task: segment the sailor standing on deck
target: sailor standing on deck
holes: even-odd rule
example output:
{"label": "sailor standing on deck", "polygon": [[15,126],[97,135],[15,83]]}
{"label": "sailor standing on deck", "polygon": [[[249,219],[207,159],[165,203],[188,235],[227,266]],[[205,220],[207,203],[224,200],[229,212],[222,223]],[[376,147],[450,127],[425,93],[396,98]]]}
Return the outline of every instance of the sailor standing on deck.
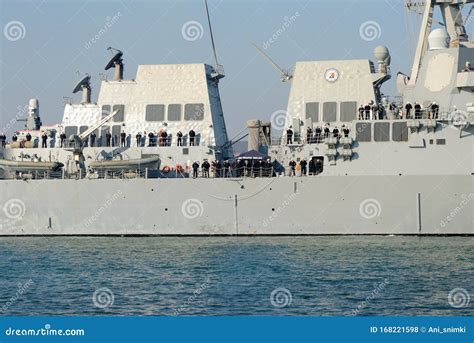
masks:
{"label": "sailor standing on deck", "polygon": [[361,104],[358,109],[358,118],[359,120],[363,120],[364,118],[364,106]]}
{"label": "sailor standing on deck", "polygon": [[136,143],[137,147],[140,147],[141,145],[142,140],[142,136],[140,132],[139,131],[136,135]]}
{"label": "sailor standing on deck", "polygon": [[224,160],[223,165],[223,167],[224,175],[223,175],[225,178],[230,176],[230,164],[228,160]]}
{"label": "sailor standing on deck", "polygon": [[193,171],[193,178],[197,178],[198,176],[199,162],[195,161],[192,165]]}
{"label": "sailor standing on deck", "polygon": [[436,102],[433,102],[430,107],[431,119],[438,119],[439,106],[438,106]]}
{"label": "sailor standing on deck", "polygon": [[149,141],[149,145],[148,145],[149,147],[153,146],[154,139],[154,135],[152,131],[150,131],[148,135]]}
{"label": "sailor standing on deck", "polygon": [[209,178],[209,174],[210,164],[207,160],[204,160],[204,161],[201,166],[201,167],[203,171],[203,177]]}
{"label": "sailor standing on deck", "polygon": [[309,144],[313,143],[313,141],[312,136],[313,132],[312,128],[308,126],[307,131],[307,144]]}
{"label": "sailor standing on deck", "polygon": [[177,146],[182,146],[182,141],[183,133],[180,131],[178,131],[177,134]]}
{"label": "sailor standing on deck", "polygon": [[342,125],[342,130],[345,138],[346,136],[346,138],[349,137],[349,132],[350,132],[349,128],[344,125]]}
{"label": "sailor standing on deck", "polygon": [[[90,136],[90,146],[93,147],[95,146],[96,133],[94,132],[92,132]],[[63,145],[63,138],[61,138],[61,148]]]}
{"label": "sailor standing on deck", "polygon": [[415,113],[415,119],[420,119],[422,118],[421,111],[421,105],[416,102],[415,103],[415,107],[414,105]]}
{"label": "sailor standing on deck", "polygon": [[292,144],[293,134],[292,126],[291,126],[287,129],[286,133],[287,137],[287,144]]}
{"label": "sailor standing on deck", "polygon": [[42,148],[47,148],[47,141],[48,137],[46,131],[44,131],[41,137],[42,141]]}
{"label": "sailor standing on deck", "polygon": [[413,107],[410,103],[411,102],[407,102],[407,104],[405,106],[406,119],[410,119],[411,113],[411,111]]}
{"label": "sailor standing on deck", "polygon": [[126,146],[126,136],[127,136],[125,132],[126,131],[122,131],[120,137],[121,135],[121,146],[124,147]]}
{"label": "sailor standing on deck", "polygon": [[327,138],[329,137],[330,131],[329,127],[329,123],[327,123],[324,129],[324,137]]}
{"label": "sailor standing on deck", "polygon": [[5,148],[6,144],[6,136],[2,131],[0,134],[0,139],[1,147],[4,148]]}
{"label": "sailor standing on deck", "polygon": [[106,146],[109,147],[111,146],[111,140],[112,136],[110,132],[108,130],[106,133]]}
{"label": "sailor standing on deck", "polygon": [[[65,146],[64,145],[66,139],[66,135],[63,131],[60,135],[60,146],[61,148]],[[91,142],[91,146],[93,145]],[[93,135],[95,136],[94,132]]]}
{"label": "sailor standing on deck", "polygon": [[296,162],[297,161],[292,160],[289,162],[290,170],[290,176],[295,176]]}
{"label": "sailor standing on deck", "polygon": [[369,120],[370,119],[371,105],[369,104],[367,104],[364,106],[365,120]]}
{"label": "sailor standing on deck", "polygon": [[320,143],[321,141],[321,135],[322,131],[321,127],[317,126],[315,130],[315,141],[316,143]]}
{"label": "sailor standing on deck", "polygon": [[194,130],[191,129],[188,134],[189,136],[189,144],[190,146],[194,146],[195,144],[195,138],[196,134]]}
{"label": "sailor standing on deck", "polygon": [[307,161],[304,159],[303,158],[300,162],[301,176],[306,176],[307,168]]}

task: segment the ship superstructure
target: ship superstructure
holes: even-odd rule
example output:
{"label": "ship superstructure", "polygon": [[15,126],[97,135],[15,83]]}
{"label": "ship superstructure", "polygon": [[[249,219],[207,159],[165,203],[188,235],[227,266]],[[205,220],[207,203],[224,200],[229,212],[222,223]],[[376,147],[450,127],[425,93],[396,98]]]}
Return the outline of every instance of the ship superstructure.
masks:
{"label": "ship superstructure", "polygon": [[[0,152],[4,180],[0,181],[6,218],[0,229],[0,234],[161,234],[165,235],[208,234],[474,234],[473,138],[474,134],[474,49],[459,14],[462,6],[470,4],[473,0],[431,1],[423,3],[423,19],[413,67],[410,76],[398,72],[396,79],[400,97],[390,97],[383,94],[381,86],[392,78],[390,51],[386,46],[379,46],[374,51],[375,63],[368,59],[297,62],[293,73],[285,72],[269,59],[282,75],[282,80],[291,84],[287,111],[279,118],[272,117],[270,121],[252,120],[247,123],[249,148],[247,153],[234,157],[232,146],[237,141],[228,139],[218,85],[224,74],[216,59],[216,64],[139,65],[134,79],[124,79],[124,53],[115,49],[105,69],[115,68],[113,80],[102,80],[97,103],[91,103],[90,75],[83,76],[72,91],[84,93],[80,104],[66,103],[62,123],[51,126],[42,126],[37,99],[31,99],[27,130],[18,132],[16,141],[9,142]],[[436,8],[441,10],[445,27],[430,30]],[[46,204],[40,201],[45,191],[55,194]],[[21,208],[18,217],[8,212],[13,203]],[[282,136],[271,137],[278,129]]]}

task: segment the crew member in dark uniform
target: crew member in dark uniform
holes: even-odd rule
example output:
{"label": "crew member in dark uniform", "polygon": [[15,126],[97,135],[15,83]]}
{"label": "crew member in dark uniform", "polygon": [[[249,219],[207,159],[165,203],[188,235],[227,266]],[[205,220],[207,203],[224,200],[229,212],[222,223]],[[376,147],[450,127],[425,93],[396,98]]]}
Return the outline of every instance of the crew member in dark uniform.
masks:
{"label": "crew member in dark uniform", "polygon": [[370,118],[370,114],[371,108],[370,104],[367,104],[364,106],[365,120],[369,120]]}
{"label": "crew member in dark uniform", "polygon": [[329,137],[330,131],[329,126],[325,126],[324,131],[324,137],[327,138]]}
{"label": "crew member in dark uniform", "polygon": [[178,131],[177,134],[177,146],[182,146],[182,141],[183,133],[180,131]]}
{"label": "crew member in dark uniform", "polygon": [[304,159],[303,158],[300,162],[301,176],[306,176],[307,170],[307,161]]}
{"label": "crew member in dark uniform", "polygon": [[[95,146],[96,134],[95,132],[92,132],[90,136],[90,146],[93,147]],[[63,140],[61,137],[61,147],[63,143]]]}
{"label": "crew member in dark uniform", "polygon": [[292,126],[290,126],[287,130],[286,132],[287,136],[287,144],[292,144],[292,140],[293,136]]}
{"label": "crew member in dark uniform", "polygon": [[230,176],[230,164],[228,160],[224,160],[223,164],[223,168],[224,174],[223,176],[226,178]]}
{"label": "crew member in dark uniform", "polygon": [[430,107],[431,119],[438,119],[439,107],[436,102],[433,102]]}
{"label": "crew member in dark uniform", "polygon": [[12,137],[12,142],[17,142],[18,138],[16,134],[15,133]]}
{"label": "crew member in dark uniform", "polygon": [[60,135],[60,146],[61,148],[65,146],[64,145],[66,139],[66,135],[63,131]]}
{"label": "crew member in dark uniform", "polygon": [[359,120],[363,120],[364,118],[364,105],[363,107],[362,103],[358,109]]}
{"label": "crew member in dark uniform", "polygon": [[126,131],[122,131],[120,137],[121,135],[121,146],[124,147],[126,146],[126,136],[127,136],[125,132]]}
{"label": "crew member in dark uniform", "polygon": [[199,163],[196,161],[192,164],[193,172],[193,178],[197,178],[198,176]]}
{"label": "crew member in dark uniform", "polygon": [[421,119],[422,115],[421,117],[421,105],[416,102],[415,103],[414,109],[415,111],[415,119]]}
{"label": "crew member in dark uniform", "polygon": [[307,130],[307,144],[311,144],[313,143],[312,134],[313,136],[313,131],[311,127],[308,127]]}
{"label": "crew member in dark uniform", "polygon": [[106,133],[106,146],[109,147],[111,146],[111,140],[112,136],[110,132],[108,130]]}
{"label": "crew member in dark uniform", "polygon": [[6,144],[6,135],[2,132],[1,134],[0,132],[0,137],[1,147],[4,148],[5,148]]}
{"label": "crew member in dark uniform", "polygon": [[343,124],[343,128],[342,130],[345,138],[346,136],[346,138],[349,137],[349,133],[350,131],[348,127],[345,127]]}
{"label": "crew member in dark uniform", "polygon": [[320,143],[321,141],[321,136],[322,130],[318,125],[315,130],[315,137],[316,143]]}
{"label": "crew member in dark uniform", "polygon": [[161,137],[160,138],[161,142],[160,146],[167,146],[167,136],[168,136],[166,131],[164,129],[161,133]]}
{"label": "crew member in dark uniform", "polygon": [[142,136],[140,132],[139,131],[136,135],[136,141],[137,147],[141,147],[142,141]]}
{"label": "crew member in dark uniform", "polygon": [[339,138],[339,131],[337,127],[337,125],[333,130],[333,137],[335,138]]}
{"label": "crew member in dark uniform", "polygon": [[210,164],[207,160],[204,160],[204,161],[201,166],[201,167],[203,171],[203,177],[209,178],[209,174]]}
{"label": "crew member in dark uniform", "polygon": [[26,136],[26,139],[28,142],[31,141],[32,137],[30,133],[28,132]]}
{"label": "crew member in dark uniform", "polygon": [[149,141],[149,147],[154,146],[154,136],[153,132],[150,131],[148,135]]}
{"label": "crew member in dark uniform", "polygon": [[222,176],[222,165],[220,161],[218,159],[215,164],[215,174],[217,178],[218,176],[218,178]]}
{"label": "crew member in dark uniform", "polygon": [[295,176],[295,174],[296,162],[293,160],[292,159],[289,163],[290,169],[290,176]]}
{"label": "crew member in dark uniform", "polygon": [[195,144],[195,138],[196,134],[194,130],[191,129],[188,134],[189,136],[189,144],[190,146],[194,146]]}
{"label": "crew member in dark uniform", "polygon": [[406,115],[406,119],[410,119],[411,113],[411,111],[413,107],[410,103],[411,102],[407,102],[407,104],[405,106]]}
{"label": "crew member in dark uniform", "polygon": [[47,141],[48,137],[46,132],[43,132],[42,137],[41,135],[42,141],[42,148],[47,148]]}

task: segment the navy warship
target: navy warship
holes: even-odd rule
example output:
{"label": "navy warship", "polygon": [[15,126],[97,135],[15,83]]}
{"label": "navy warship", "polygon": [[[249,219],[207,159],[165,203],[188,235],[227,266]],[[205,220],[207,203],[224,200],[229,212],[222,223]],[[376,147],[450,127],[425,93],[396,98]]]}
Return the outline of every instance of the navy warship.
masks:
{"label": "navy warship", "polygon": [[[307,235],[338,234],[472,235],[474,206],[473,167],[474,119],[474,45],[466,32],[462,9],[473,0],[428,0],[421,3],[406,2],[406,8],[421,10],[422,21],[411,73],[397,73],[395,80],[399,94],[393,97],[385,95],[380,88],[392,78],[390,52],[386,46],[378,46],[374,52],[375,63],[369,59],[296,62],[293,72],[284,71],[259,48],[259,52],[275,67],[290,87],[287,110],[274,112],[269,120],[248,120],[246,131],[233,138],[228,137],[219,86],[225,74],[215,55],[215,63],[139,65],[133,79],[124,79],[124,52],[110,47],[111,56],[104,69],[114,71],[112,79],[102,78],[97,103],[91,102],[91,75],[83,75],[72,89],[73,94],[82,92],[81,103],[66,102],[61,124],[42,125],[38,98],[29,100],[25,129],[16,132],[12,138],[3,137],[0,152],[0,235]],[[249,151],[234,155],[233,148],[238,141],[247,138]],[[444,22],[439,28],[432,29],[434,11],[440,11]]]}

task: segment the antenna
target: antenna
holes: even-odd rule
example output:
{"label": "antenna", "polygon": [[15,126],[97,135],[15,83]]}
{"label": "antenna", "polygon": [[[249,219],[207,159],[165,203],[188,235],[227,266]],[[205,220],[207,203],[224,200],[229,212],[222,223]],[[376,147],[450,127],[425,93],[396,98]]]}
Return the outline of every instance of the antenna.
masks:
{"label": "antenna", "polygon": [[79,80],[79,81],[75,86],[72,92],[74,94],[80,91],[82,91],[83,95],[82,96],[82,103],[85,104],[89,104],[91,99],[91,89],[90,82],[91,76],[87,73],[83,78]]}
{"label": "antenna", "polygon": [[214,77],[218,78],[219,79],[225,76],[224,73],[223,66],[218,63],[218,60],[215,45],[213,34],[210,17],[207,0],[205,0],[205,4],[208,22],[210,33],[211,40],[214,58],[215,60],[215,73]]}
{"label": "antenna", "polygon": [[259,53],[276,69],[278,70],[281,75],[281,81],[284,82],[290,81],[293,77],[290,73],[290,71],[285,71],[280,67],[264,52],[255,44],[253,42],[252,44]]}
{"label": "antenna", "polygon": [[123,79],[123,70],[124,68],[122,56],[123,56],[123,52],[120,50],[110,47],[106,48],[108,50],[115,53],[109,61],[105,67],[105,71],[111,68],[115,68],[115,71],[114,80],[119,81]]}

